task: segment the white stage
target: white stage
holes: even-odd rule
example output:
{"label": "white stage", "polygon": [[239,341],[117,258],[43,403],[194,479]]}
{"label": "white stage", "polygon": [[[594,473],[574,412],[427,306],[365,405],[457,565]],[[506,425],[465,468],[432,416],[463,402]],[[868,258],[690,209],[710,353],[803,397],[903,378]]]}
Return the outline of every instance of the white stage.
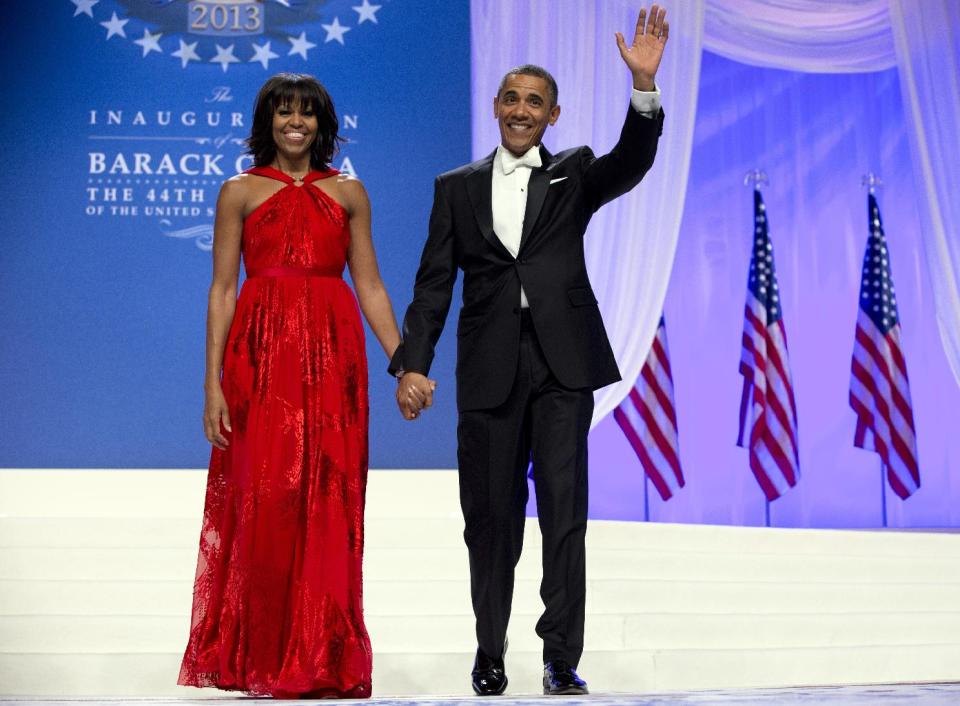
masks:
{"label": "white stage", "polygon": [[[588,592],[586,650],[579,669],[597,695],[588,702],[664,704],[871,703],[960,704],[960,687],[930,686],[743,692],[664,693],[710,689],[960,681],[960,533],[794,530],[607,522],[593,522],[588,533]],[[15,698],[129,696],[144,704],[177,703],[223,695],[175,686],[188,625],[205,475],[199,471],[0,470],[0,697]],[[421,696],[401,703],[449,703],[426,694],[469,695],[468,675],[475,645],[455,473],[447,471],[383,471],[370,473],[364,609],[374,648],[374,697]],[[540,646],[533,627],[539,612],[539,532],[531,519],[518,575],[507,665],[512,698],[540,693]]]}
{"label": "white stage", "polygon": [[[353,700],[340,703],[373,706],[487,706],[492,702],[497,706],[546,706],[559,700],[563,706],[778,706],[785,704],[793,706],[955,706],[960,698],[960,684],[919,684],[915,685],[885,685],[736,690],[706,690],[689,693],[662,693],[638,695],[618,694],[597,694],[584,697],[503,696],[482,699],[475,697],[376,697],[368,701]],[[210,706],[212,702],[219,706],[248,706],[251,699],[221,698],[110,699],[80,698],[65,700],[18,699],[9,701],[0,697],[0,701],[17,706],[118,706],[125,703],[140,706]],[[298,701],[285,701],[289,704],[303,703]]]}

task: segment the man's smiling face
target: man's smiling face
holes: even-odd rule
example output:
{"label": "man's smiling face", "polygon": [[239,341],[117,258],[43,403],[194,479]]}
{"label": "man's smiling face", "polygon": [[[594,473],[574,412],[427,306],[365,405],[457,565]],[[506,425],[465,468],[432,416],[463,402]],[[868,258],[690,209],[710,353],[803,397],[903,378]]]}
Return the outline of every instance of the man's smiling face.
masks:
{"label": "man's smiling face", "polygon": [[494,114],[498,121],[503,146],[516,156],[520,156],[534,146],[539,144],[548,125],[554,125],[559,116],[561,107],[552,104],[547,82],[541,77],[521,74],[512,74],[507,77],[502,89],[494,100]]}

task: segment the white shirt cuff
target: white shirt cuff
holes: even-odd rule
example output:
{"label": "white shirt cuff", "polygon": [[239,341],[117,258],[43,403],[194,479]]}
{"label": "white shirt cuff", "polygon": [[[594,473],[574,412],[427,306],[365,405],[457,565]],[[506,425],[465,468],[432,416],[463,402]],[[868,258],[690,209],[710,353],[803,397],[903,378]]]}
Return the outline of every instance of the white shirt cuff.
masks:
{"label": "white shirt cuff", "polygon": [[653,118],[659,111],[661,107],[661,93],[659,87],[655,87],[653,91],[640,91],[632,88],[630,101],[634,110],[646,117]]}

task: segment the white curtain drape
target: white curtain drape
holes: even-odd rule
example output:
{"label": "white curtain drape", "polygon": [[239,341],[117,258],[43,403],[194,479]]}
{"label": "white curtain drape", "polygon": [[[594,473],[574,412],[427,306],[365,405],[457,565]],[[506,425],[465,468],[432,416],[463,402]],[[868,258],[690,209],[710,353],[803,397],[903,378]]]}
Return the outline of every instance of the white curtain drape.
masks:
{"label": "white curtain drape", "polygon": [[[585,243],[588,265],[624,380],[597,393],[594,424],[608,414],[628,393],[646,357],[662,307],[677,242],[686,189],[698,89],[701,51],[706,49],[741,63],[805,72],[836,73],[879,71],[898,65],[912,137],[926,251],[942,339],[954,375],[960,383],[960,168],[960,2],[953,0],[667,0],[671,30],[670,46],[658,79],[668,117],[655,167],[637,190],[605,207],[596,215]],[[554,72],[560,85],[561,118],[544,139],[548,146],[566,147],[586,143],[601,152],[614,144],[627,101],[628,79],[612,39],[615,30],[630,35],[638,5],[633,1],[578,2],[491,0],[472,0],[473,118],[473,156],[486,155],[500,140],[491,107],[500,77],[507,68],[522,63],[540,63]],[[830,100],[830,96],[811,96],[812,101]]]}
{"label": "white curtain drape", "polygon": [[911,144],[917,191],[922,195],[921,225],[942,343],[956,380],[960,383],[960,198],[960,41],[960,2],[956,0],[706,0],[703,47],[741,63],[815,73],[835,73],[875,71],[897,66],[905,112],[911,128]]}
{"label": "white curtain drape", "polygon": [[960,3],[956,0],[890,0],[890,13],[905,113],[909,124],[916,188],[921,197],[920,211],[928,266],[942,341],[955,378],[960,381],[960,77]]}
{"label": "white curtain drape", "polygon": [[704,48],[721,56],[752,65],[815,73],[838,73],[876,71],[894,67],[896,60],[888,10],[888,0],[707,0],[705,10]]}
{"label": "white curtain drape", "polygon": [[[686,190],[698,88],[704,0],[666,0],[670,27],[669,53],[657,77],[669,123],[661,139],[656,164],[638,189],[602,208],[593,219],[585,243],[587,264],[623,377],[622,382],[597,392],[594,422],[603,418],[626,396],[642,367],[660,316],[674,256]],[[613,0],[601,3],[583,2],[475,0],[471,3],[473,76],[473,150],[475,159],[488,154],[499,142],[498,128],[491,109],[501,76],[510,67],[524,63],[540,64],[549,69],[558,81],[561,116],[556,126],[549,128],[543,142],[554,151],[588,143],[598,154],[610,149],[617,140],[629,102],[630,80],[614,41],[616,30],[631,38],[639,5],[633,0]]]}

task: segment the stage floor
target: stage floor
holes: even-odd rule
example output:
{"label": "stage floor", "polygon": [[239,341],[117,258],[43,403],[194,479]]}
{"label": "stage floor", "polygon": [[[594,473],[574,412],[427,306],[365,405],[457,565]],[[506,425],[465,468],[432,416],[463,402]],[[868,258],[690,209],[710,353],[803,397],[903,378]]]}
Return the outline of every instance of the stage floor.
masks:
{"label": "stage floor", "polygon": [[[406,697],[400,698],[378,697],[368,700],[346,701],[341,703],[370,704],[374,706],[477,706],[493,702],[501,706],[542,706],[546,703],[559,701],[565,706],[784,706],[954,706],[960,702],[960,683],[945,684],[886,685],[756,689],[714,690],[652,694],[597,694],[586,697],[548,697],[533,695],[506,696],[480,699],[472,697]],[[0,697],[0,701],[21,706],[83,706],[133,704],[137,706],[209,706],[213,701],[219,706],[248,706],[252,699],[222,696],[214,692],[209,697],[199,698],[49,698],[45,699]]]}

